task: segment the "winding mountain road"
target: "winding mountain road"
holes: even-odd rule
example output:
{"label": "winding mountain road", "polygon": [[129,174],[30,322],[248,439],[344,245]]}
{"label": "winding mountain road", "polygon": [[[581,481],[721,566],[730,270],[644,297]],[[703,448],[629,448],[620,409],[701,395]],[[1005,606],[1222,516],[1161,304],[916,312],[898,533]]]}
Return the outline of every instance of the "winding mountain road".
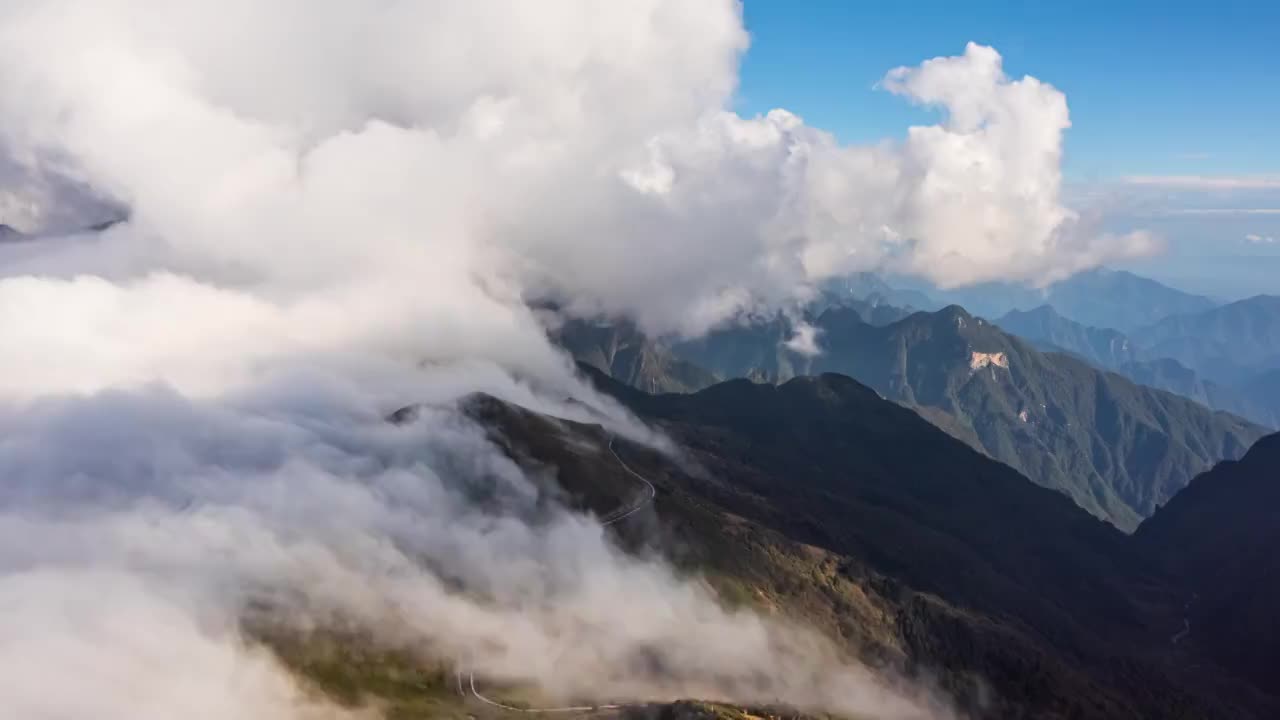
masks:
{"label": "winding mountain road", "polygon": [[[588,712],[619,709],[627,707],[627,703],[578,706],[548,707],[542,708],[522,708],[504,704],[487,697],[477,689],[473,672],[468,670],[466,684],[463,680],[463,672],[460,668],[456,673],[458,693],[464,697],[469,694],[478,700],[488,705],[508,711],[532,714],[547,714]],[[622,468],[629,474],[644,484],[645,488],[638,500],[634,503],[614,510],[598,519],[601,525],[608,526],[619,522],[633,515],[652,503],[656,496],[656,488],[650,481],[628,466],[619,456],[614,448],[614,437],[611,433],[607,446],[610,453]]]}
{"label": "winding mountain road", "polygon": [[634,505],[616,510],[600,518],[600,523],[607,526],[618,522],[629,517],[652,503],[656,495],[656,488],[651,482],[628,466],[618,455],[613,447],[614,437],[611,435],[607,446],[610,452],[621,467],[629,474],[640,481],[645,485],[646,490]]}

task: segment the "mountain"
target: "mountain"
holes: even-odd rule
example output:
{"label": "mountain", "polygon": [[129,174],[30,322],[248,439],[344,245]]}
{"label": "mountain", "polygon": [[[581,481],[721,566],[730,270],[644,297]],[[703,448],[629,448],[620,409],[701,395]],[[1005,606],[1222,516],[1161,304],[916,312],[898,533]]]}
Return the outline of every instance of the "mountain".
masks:
{"label": "mountain", "polygon": [[[649,395],[624,386],[585,365],[597,385],[673,440],[673,450],[666,455],[615,437],[612,446],[626,466],[657,488],[651,516],[616,528],[621,546],[663,555],[684,571],[704,578],[724,602],[797,619],[819,630],[851,655],[880,668],[930,676],[956,700],[966,718],[1103,717],[1263,718],[1280,712],[1277,698],[1233,679],[1202,658],[1171,657],[1169,637],[1181,625],[1182,590],[1150,567],[1132,539],[1090,516],[1058,493],[1038,487],[1010,468],[982,455],[850,378],[832,374],[797,378],[777,386],[734,380],[691,394]],[[563,496],[599,513],[630,500],[626,472],[605,448],[608,436],[598,427],[550,419],[487,397],[471,402],[472,410],[514,460],[542,469],[553,468]]]}
{"label": "mountain", "polygon": [[1133,362],[1118,368],[1119,372],[1137,383],[1179,394],[1213,409],[1231,413],[1271,428],[1280,427],[1280,397],[1255,391],[1247,387],[1235,388],[1224,386],[1201,377],[1194,371],[1171,358],[1162,359]]}
{"label": "mountain", "polygon": [[1172,358],[1152,358],[1150,351],[1138,345],[1124,334],[1112,329],[1087,327],[1062,316],[1052,306],[1044,305],[1029,311],[1011,311],[996,322],[1001,328],[1030,341],[1040,350],[1048,352],[1064,352],[1082,359],[1099,368],[1115,371],[1139,384],[1175,393],[1213,409],[1232,413],[1268,427],[1280,427],[1280,402],[1248,390],[1239,390],[1207,380]]}
{"label": "mountain", "polygon": [[873,305],[888,305],[900,308],[929,310],[939,308],[941,304],[922,291],[897,287],[891,285],[877,274],[869,272],[861,272],[829,280],[821,286],[822,293],[844,300],[857,300],[867,302]]}
{"label": "mountain", "polygon": [[626,321],[606,323],[589,320],[571,319],[551,331],[553,339],[579,361],[587,363],[632,386],[651,392],[689,392],[706,387],[720,380],[713,373],[675,356],[665,343],[649,339],[632,324]]}
{"label": "mountain", "polygon": [[1261,687],[1280,688],[1280,624],[1276,621],[1280,602],[1280,458],[1280,433],[1260,440],[1241,460],[1224,462],[1197,477],[1191,484],[1140,526],[1134,538],[1162,570],[1182,580],[1187,598],[1185,634],[1178,641],[1189,651],[1202,652]]}
{"label": "mountain", "polygon": [[1070,353],[1100,368],[1117,369],[1145,358],[1145,354],[1131,342],[1127,336],[1115,329],[1089,327],[1071,320],[1061,315],[1050,305],[1045,304],[1028,311],[1014,310],[1000,317],[996,322],[999,327],[1031,341],[1042,349]]}
{"label": "mountain", "polygon": [[1064,493],[1086,509],[1128,531],[1186,484],[1197,473],[1221,459],[1236,458],[1267,430],[1234,416],[1214,412],[1185,398],[1136,384],[1116,374],[1102,372],[1071,356],[1044,352],[954,305],[936,313],[920,313],[883,327],[868,325],[854,309],[832,309],[811,320],[823,352],[810,357],[785,346],[792,332],[785,320],[729,328],[672,347],[676,355],[721,377],[742,377],[776,384],[798,376],[830,372],[844,373],[866,384],[885,397],[913,409],[950,434],[1022,472],[1037,483]]}
{"label": "mountain", "polygon": [[1154,280],[1125,271],[1098,269],[1080,273],[1050,286],[1047,301],[1067,316],[1086,325],[1098,327],[1111,327],[1124,331],[1146,325],[1172,315],[1202,311],[1212,308],[1217,304],[1207,297],[1188,293],[1166,286]]}
{"label": "mountain", "polygon": [[884,295],[873,293],[860,298],[827,290],[823,290],[805,309],[806,316],[813,317],[831,308],[846,308],[855,310],[866,323],[879,326],[890,324],[906,317],[917,310],[911,306],[904,306],[893,304]]}
{"label": "mountain", "polygon": [[1241,393],[1262,406],[1274,409],[1277,416],[1276,427],[1280,427],[1280,369],[1271,369],[1263,372],[1252,378],[1241,386]]}
{"label": "mountain", "polygon": [[1280,368],[1280,296],[1261,295],[1198,313],[1176,315],[1135,331],[1131,336],[1155,357],[1170,357],[1195,370],[1202,376],[1223,384],[1232,385],[1244,382],[1261,371]]}
{"label": "mountain", "polygon": [[[759,320],[748,328],[733,326],[717,331],[715,348],[707,347],[702,340],[686,340],[648,337],[627,320],[579,319],[557,319],[549,332],[553,341],[568,351],[577,361],[586,363],[629,385],[652,393],[696,391],[727,378],[707,368],[731,365],[729,358],[703,365],[687,358],[724,352],[737,359],[745,355],[756,358],[753,365],[789,368],[781,373],[789,377],[797,373],[789,369],[791,352],[785,346],[793,334],[792,323],[779,314],[772,318]],[[880,301],[877,297],[864,300],[826,292],[811,305],[811,314],[837,308],[852,312],[868,324],[882,327],[911,315],[909,311]],[[555,307],[543,308],[554,314]]]}
{"label": "mountain", "polygon": [[1210,410],[1179,396],[1141,386],[1063,354],[1045,353],[954,306],[937,313],[919,313],[885,328],[871,328],[848,313],[829,312],[817,321],[824,352],[812,360],[810,371],[844,372],[872,386],[888,398],[912,407],[947,431],[1022,472],[1040,484],[1065,492],[1083,507],[1127,530],[1184,486],[1195,474],[1221,459],[1237,457],[1266,431],[1246,421]]}
{"label": "mountain", "polygon": [[1051,305],[1062,315],[1086,326],[1115,329],[1128,332],[1177,314],[1198,313],[1215,307],[1216,303],[1211,299],[1177,290],[1150,279],[1125,271],[1097,269],[1079,273],[1040,290],[1012,283],[987,283],[932,294],[949,302],[962,305],[977,314],[989,317],[998,317],[1014,310],[1030,310],[1045,304]]}

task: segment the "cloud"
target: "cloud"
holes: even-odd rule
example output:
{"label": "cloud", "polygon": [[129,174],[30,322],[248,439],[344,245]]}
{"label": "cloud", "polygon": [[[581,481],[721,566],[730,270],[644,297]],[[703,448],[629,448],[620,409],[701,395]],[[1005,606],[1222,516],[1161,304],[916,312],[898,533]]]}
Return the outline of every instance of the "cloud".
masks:
{"label": "cloud", "polygon": [[[855,270],[881,268],[921,275],[945,286],[1003,278],[1045,283],[1085,267],[1154,250],[1147,234],[1105,234],[1060,201],[1062,137],[1070,122],[1064,95],[1036,78],[1007,78],[996,50],[970,43],[961,54],[889,71],[881,86],[908,101],[940,107],[944,120],[874,146],[848,146],[783,109],[747,119],[728,111],[747,39],[738,2],[678,0],[412,3],[104,0],[0,3],[0,93],[23,100],[0,109],[0,211],[37,239],[0,248],[0,604],[21,622],[0,632],[0,673],[24,679],[0,698],[30,716],[81,716],[86,697],[104,718],[188,715],[188,698],[209,699],[206,715],[272,719],[340,715],[314,703],[234,629],[246,607],[266,595],[300,617],[352,619],[372,632],[559,693],[618,692],[658,698],[694,693],[752,699],[769,693],[849,713],[924,715],[914,691],[891,690],[807,632],[750,614],[731,613],[665,566],[621,554],[593,520],[534,502],[541,486],[500,454],[455,407],[477,389],[566,417],[585,412],[562,399],[578,397],[620,432],[646,433],[575,379],[572,366],[548,341],[527,301],[552,298],[573,312],[628,314],[650,330],[695,334],[748,310],[784,308],[809,296],[815,282]],[[385,413],[417,400],[432,409],[407,429],[384,424]],[[101,233],[65,233],[104,208],[129,219]],[[636,652],[657,647],[669,676],[636,675]],[[122,687],[154,691],[143,711]],[[62,692],[73,664],[83,692]],[[114,596],[97,607],[83,603],[107,586]]]}
{"label": "cloud", "polygon": [[[1063,93],[1033,78],[1009,79],[995,50],[971,44],[963,55],[890,71],[882,86],[908,100],[943,108],[943,124],[911,128],[904,143],[846,147],[784,110],[749,119],[727,112],[745,37],[735,5],[724,1],[696,11],[653,0],[582,18],[571,1],[536,12],[516,8],[492,14],[435,9],[358,10],[330,3],[305,19],[236,2],[222,15],[191,1],[154,15],[140,3],[120,2],[63,18],[60,10],[30,7],[7,23],[6,75],[12,85],[39,89],[3,124],[11,146],[57,149],[61,164],[133,210],[135,231],[169,244],[164,265],[200,275],[235,271],[272,284],[422,273],[507,279],[516,292],[560,296],[578,309],[634,315],[650,330],[696,333],[751,306],[783,304],[822,279],[855,270],[882,268],[919,274],[946,286],[998,279],[1046,282],[1092,265],[1156,250],[1146,235],[1107,235],[1061,205],[1061,136],[1070,123]],[[453,37],[481,31],[503,43],[502,54],[457,45]],[[44,49],[51,38],[77,50],[50,61]],[[356,38],[335,38],[338,27],[368,28]],[[271,27],[307,27],[283,42]],[[632,32],[651,15],[652,36]],[[120,113],[120,98],[146,98]],[[145,137],[146,154],[123,151]]]}
{"label": "cloud", "polygon": [[[100,717],[169,717],[175,708],[210,700],[197,717],[303,718],[341,715],[300,691],[270,658],[243,638],[236,623],[251,607],[277,607],[275,622],[298,628],[334,624],[360,629],[388,646],[457,660],[493,678],[536,684],[555,697],[734,698],[742,702],[787,699],[802,705],[916,718],[942,711],[842,660],[829,643],[810,631],[748,612],[723,611],[702,585],[682,580],[661,563],[629,557],[610,545],[598,523],[547,503],[538,479],[529,477],[490,444],[483,431],[443,405],[427,405],[410,425],[387,424],[361,388],[321,377],[301,382],[295,377],[232,399],[193,401],[162,389],[43,400],[0,414],[5,443],[0,446],[0,606],[15,623],[0,632],[0,670],[27,681],[4,693],[7,706],[25,708],[24,716],[66,716],[91,704]],[[68,664],[77,666],[77,693],[52,692]],[[405,394],[424,381],[406,376]],[[606,447],[581,449],[604,456]]]}
{"label": "cloud", "polygon": [[795,333],[783,344],[790,350],[807,357],[812,357],[821,353],[821,348],[818,342],[819,328],[802,321],[793,324]]}
{"label": "cloud", "polygon": [[1122,182],[1130,185],[1181,190],[1211,191],[1216,190],[1265,190],[1280,189],[1280,177],[1263,175],[1219,176],[1193,175],[1137,175],[1122,178]]}
{"label": "cloud", "polygon": [[1210,216],[1248,216],[1277,214],[1280,197],[1280,178],[1264,175],[1240,176],[1168,175],[1164,176],[1130,176],[1096,187],[1100,195],[1113,205],[1109,212],[1112,217],[1151,218]]}
{"label": "cloud", "polygon": [[1165,214],[1178,215],[1273,215],[1280,214],[1280,208],[1179,208],[1165,211]]}
{"label": "cloud", "polygon": [[1273,244],[1277,242],[1276,238],[1272,236],[1266,236],[1253,233],[1245,234],[1245,241],[1251,244],[1259,245],[1264,244]]}

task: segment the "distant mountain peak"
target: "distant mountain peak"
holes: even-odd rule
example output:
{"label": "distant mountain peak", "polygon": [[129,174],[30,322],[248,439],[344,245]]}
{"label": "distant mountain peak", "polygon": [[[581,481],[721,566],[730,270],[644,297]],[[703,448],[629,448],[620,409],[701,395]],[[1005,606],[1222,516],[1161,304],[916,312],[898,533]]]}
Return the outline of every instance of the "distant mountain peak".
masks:
{"label": "distant mountain peak", "polygon": [[1065,320],[1066,318],[1060,313],[1050,303],[1044,303],[1028,310],[1014,309],[1009,312],[1006,316],[1011,316],[1015,317],[1019,316],[1058,319],[1060,318]]}

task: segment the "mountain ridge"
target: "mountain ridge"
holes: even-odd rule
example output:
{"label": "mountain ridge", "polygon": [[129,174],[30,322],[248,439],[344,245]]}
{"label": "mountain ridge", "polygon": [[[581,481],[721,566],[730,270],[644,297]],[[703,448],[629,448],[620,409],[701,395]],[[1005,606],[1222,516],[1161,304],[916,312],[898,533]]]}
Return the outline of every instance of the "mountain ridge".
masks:
{"label": "mountain ridge", "polygon": [[962,305],[976,314],[994,318],[1016,310],[1030,310],[1049,303],[1064,316],[1083,325],[1127,332],[1152,324],[1172,315],[1205,311],[1219,304],[1210,298],[1182,291],[1146,277],[1123,270],[1096,268],[1078,273],[1041,289],[1008,282],[985,283],[948,291],[935,291],[931,294],[943,301]]}
{"label": "mountain ridge", "polygon": [[996,320],[999,326],[1031,342],[1045,352],[1062,352],[1073,355],[1101,369],[1114,371],[1140,384],[1184,396],[1210,408],[1231,413],[1269,427],[1280,427],[1280,401],[1272,401],[1265,392],[1261,394],[1222,385],[1202,377],[1195,371],[1172,358],[1160,357],[1119,331],[1108,328],[1087,327],[1061,315],[1051,305],[1044,305],[1029,311],[1012,311]]}
{"label": "mountain ridge", "polygon": [[1046,354],[956,305],[933,313],[919,312],[880,328],[866,323],[856,310],[835,307],[808,321],[817,330],[822,352],[811,356],[788,349],[785,342],[792,332],[784,318],[752,325],[726,328],[672,348],[676,355],[721,377],[742,377],[779,384],[796,376],[835,372],[856,378],[884,396],[909,407],[957,438],[1029,475],[1036,482],[1061,491],[1092,512],[1129,530],[1194,476],[1219,459],[1236,457],[1266,431],[1234,416],[1214,412],[1178,396],[1137,385],[1118,375],[1105,373],[1066,355]]}
{"label": "mountain ridge", "polygon": [[1153,356],[1173,358],[1211,380],[1229,385],[1245,382],[1253,375],[1264,370],[1280,367],[1280,295],[1258,295],[1198,313],[1174,315],[1135,331],[1132,338],[1146,347]]}

